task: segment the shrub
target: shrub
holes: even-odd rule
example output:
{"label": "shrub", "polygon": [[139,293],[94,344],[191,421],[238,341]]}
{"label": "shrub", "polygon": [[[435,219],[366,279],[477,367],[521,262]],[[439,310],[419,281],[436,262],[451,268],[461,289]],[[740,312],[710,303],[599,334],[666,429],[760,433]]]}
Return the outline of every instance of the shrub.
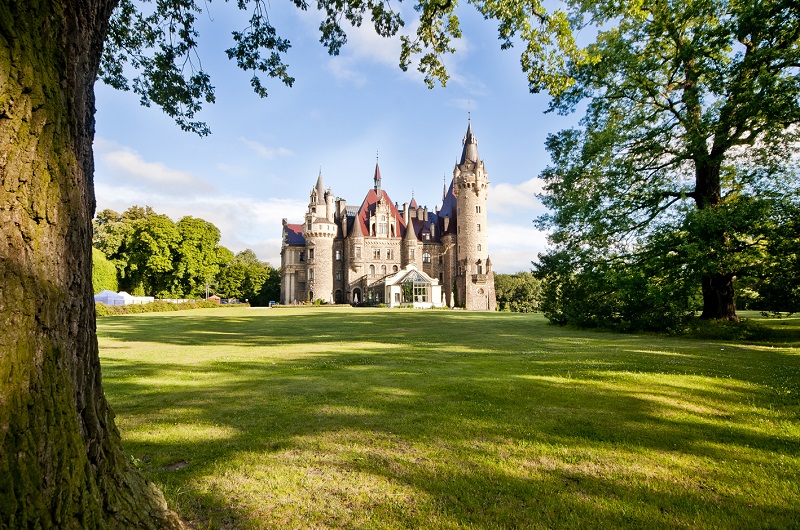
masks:
{"label": "shrub", "polygon": [[118,306],[110,306],[100,303],[95,303],[96,317],[101,317],[128,314],[136,314],[156,312],[162,312],[184,310],[206,308],[216,308],[239,307],[249,304],[229,304],[221,305],[214,302],[201,300],[177,304],[161,301],[157,301],[145,304],[137,304]]}

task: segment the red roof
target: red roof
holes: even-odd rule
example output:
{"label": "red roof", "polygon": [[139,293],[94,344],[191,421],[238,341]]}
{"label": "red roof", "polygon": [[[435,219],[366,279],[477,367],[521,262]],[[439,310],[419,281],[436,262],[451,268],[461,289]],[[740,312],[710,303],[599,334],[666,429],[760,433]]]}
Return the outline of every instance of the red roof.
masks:
{"label": "red roof", "polygon": [[385,191],[379,190],[371,189],[367,194],[358,212],[356,220],[363,235],[369,235],[368,221],[370,214],[375,212],[376,204],[383,198],[388,205],[390,214],[394,216],[396,224],[395,229],[395,236],[400,238],[404,234],[405,224],[402,217]]}

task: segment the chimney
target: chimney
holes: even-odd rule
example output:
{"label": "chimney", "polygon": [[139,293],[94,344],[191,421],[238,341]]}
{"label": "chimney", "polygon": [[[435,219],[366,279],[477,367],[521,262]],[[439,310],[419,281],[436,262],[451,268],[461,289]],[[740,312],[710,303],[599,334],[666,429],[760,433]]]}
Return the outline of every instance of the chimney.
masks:
{"label": "chimney", "polygon": [[403,209],[404,219],[405,224],[408,225],[409,221],[409,209],[408,204],[406,201],[403,205]]}

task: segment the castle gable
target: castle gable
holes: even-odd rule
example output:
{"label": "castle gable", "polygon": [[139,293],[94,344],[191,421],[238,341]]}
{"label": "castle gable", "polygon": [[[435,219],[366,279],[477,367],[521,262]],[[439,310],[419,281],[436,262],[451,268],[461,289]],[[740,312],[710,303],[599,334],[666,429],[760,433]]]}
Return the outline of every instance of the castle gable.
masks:
{"label": "castle gable", "polygon": [[369,227],[370,218],[374,216],[378,210],[379,203],[385,204],[389,215],[394,218],[394,237],[401,237],[405,232],[405,224],[397,209],[386,192],[382,190],[371,189],[367,194],[358,211],[355,221],[362,234],[367,235],[371,235],[370,226]]}

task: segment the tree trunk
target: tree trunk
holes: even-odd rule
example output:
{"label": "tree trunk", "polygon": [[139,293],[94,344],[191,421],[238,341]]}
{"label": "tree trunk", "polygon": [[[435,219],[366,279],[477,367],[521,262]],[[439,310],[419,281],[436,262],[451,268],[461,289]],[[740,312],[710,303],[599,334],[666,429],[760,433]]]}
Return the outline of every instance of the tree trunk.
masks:
{"label": "tree trunk", "polygon": [[716,274],[712,275],[705,275],[701,278],[703,298],[703,310],[700,319],[720,319],[738,322],[739,318],[736,315],[736,310],[734,296],[734,287],[733,283],[735,278],[732,274]]}
{"label": "tree trunk", "polygon": [[[717,273],[709,275],[703,275],[701,279],[703,302],[703,309],[700,319],[720,319],[738,322],[739,318],[736,315],[734,283],[735,275],[728,273]],[[720,177],[721,163],[717,161],[696,161],[696,186],[694,196],[697,209],[716,208],[721,201],[721,182]],[[703,236],[703,242],[708,248],[712,248],[725,238],[724,230],[720,230],[719,233],[708,233]]]}
{"label": "tree trunk", "polygon": [[179,528],[181,523],[168,511],[160,492],[127,463],[111,413],[102,391],[91,281],[91,220],[94,209],[92,141],[94,133],[94,84],[107,25],[116,0],[1,0],[0,11],[0,325],[0,528]]}

